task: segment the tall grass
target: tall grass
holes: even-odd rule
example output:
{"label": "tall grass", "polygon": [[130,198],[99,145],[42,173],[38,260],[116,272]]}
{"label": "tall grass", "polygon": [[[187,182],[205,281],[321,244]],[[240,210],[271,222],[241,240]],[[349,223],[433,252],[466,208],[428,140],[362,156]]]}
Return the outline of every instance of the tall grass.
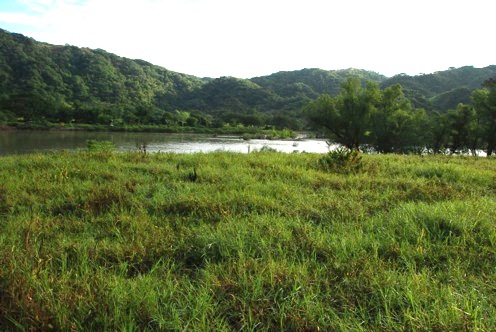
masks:
{"label": "tall grass", "polygon": [[263,152],[249,154],[219,153],[182,155],[168,154],[96,152],[40,154],[0,157],[0,330],[220,330],[494,330],[496,326],[496,294],[494,285],[496,260],[496,164],[494,159],[436,156],[361,156],[359,168],[343,173],[342,168],[322,167],[322,156],[310,154],[286,154]]}

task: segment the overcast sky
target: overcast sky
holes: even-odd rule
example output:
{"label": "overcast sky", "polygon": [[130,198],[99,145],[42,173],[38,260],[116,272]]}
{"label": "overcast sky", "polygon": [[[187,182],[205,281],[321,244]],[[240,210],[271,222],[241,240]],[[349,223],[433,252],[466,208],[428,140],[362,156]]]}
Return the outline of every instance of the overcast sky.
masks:
{"label": "overcast sky", "polygon": [[81,47],[100,48],[117,55],[135,59],[142,59],[171,70],[201,77],[233,76],[243,78],[267,75],[275,72],[309,68],[334,69],[357,68],[375,71],[388,76],[403,73],[413,75],[469,65],[480,67],[496,64],[495,26],[496,6],[495,0],[260,0],[0,0],[0,28],[32,37],[36,40],[59,45],[69,44]]}

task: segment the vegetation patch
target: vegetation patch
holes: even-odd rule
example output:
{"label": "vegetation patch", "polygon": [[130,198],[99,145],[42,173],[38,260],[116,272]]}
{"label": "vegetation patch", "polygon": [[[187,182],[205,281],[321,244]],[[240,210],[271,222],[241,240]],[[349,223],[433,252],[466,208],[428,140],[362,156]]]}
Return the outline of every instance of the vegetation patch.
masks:
{"label": "vegetation patch", "polygon": [[11,204],[8,195],[7,189],[2,185],[0,185],[0,215],[4,215],[8,213],[11,207]]}
{"label": "vegetation patch", "polygon": [[351,150],[344,148],[339,148],[329,152],[323,157],[318,160],[318,164],[319,168],[325,171],[328,171],[340,173],[354,173],[359,171],[363,168],[362,162],[362,158],[358,150]]}
{"label": "vegetation patch", "polygon": [[496,237],[494,185],[495,159],[452,156],[367,155],[355,151],[341,150],[329,155],[268,153],[156,154],[87,151],[0,157],[0,164],[0,296],[0,330],[262,330],[494,330],[496,326],[496,299],[493,282],[496,277]]}

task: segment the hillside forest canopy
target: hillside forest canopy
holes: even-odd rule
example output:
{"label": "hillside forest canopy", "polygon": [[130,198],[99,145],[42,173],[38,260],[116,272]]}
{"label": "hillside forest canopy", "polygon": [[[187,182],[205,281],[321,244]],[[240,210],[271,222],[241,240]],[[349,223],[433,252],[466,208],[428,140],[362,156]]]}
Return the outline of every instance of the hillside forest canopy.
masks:
{"label": "hillside forest canopy", "polygon": [[390,78],[374,72],[356,69],[337,70],[307,69],[285,72],[249,79],[241,79],[232,77],[202,78],[171,71],[144,61],[123,58],[100,49],[94,50],[67,45],[59,46],[38,42],[30,38],[0,29],[0,124],[20,128],[49,128],[53,126],[68,128],[84,125],[107,129],[122,130],[147,126],[177,130],[206,128],[219,131],[226,127],[245,128],[267,128],[301,130],[314,130],[351,149],[370,147],[380,152],[416,152],[426,148],[433,152],[449,151],[454,152],[484,149],[489,156],[496,149],[496,66],[451,68],[445,71],[415,76],[400,74]]}

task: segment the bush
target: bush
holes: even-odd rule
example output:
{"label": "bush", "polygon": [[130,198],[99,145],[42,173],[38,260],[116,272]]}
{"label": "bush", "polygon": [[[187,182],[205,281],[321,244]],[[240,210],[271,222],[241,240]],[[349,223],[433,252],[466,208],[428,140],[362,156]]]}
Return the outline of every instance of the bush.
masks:
{"label": "bush", "polygon": [[264,145],[263,147],[259,149],[259,152],[268,152],[273,153],[278,151],[276,149],[271,147],[267,145]]}
{"label": "bush", "polygon": [[355,173],[361,170],[363,166],[362,162],[362,158],[359,151],[355,150],[351,150],[344,148],[339,148],[329,152],[324,156],[318,160],[318,168],[322,170],[330,172],[343,173],[345,174],[350,173]]}

